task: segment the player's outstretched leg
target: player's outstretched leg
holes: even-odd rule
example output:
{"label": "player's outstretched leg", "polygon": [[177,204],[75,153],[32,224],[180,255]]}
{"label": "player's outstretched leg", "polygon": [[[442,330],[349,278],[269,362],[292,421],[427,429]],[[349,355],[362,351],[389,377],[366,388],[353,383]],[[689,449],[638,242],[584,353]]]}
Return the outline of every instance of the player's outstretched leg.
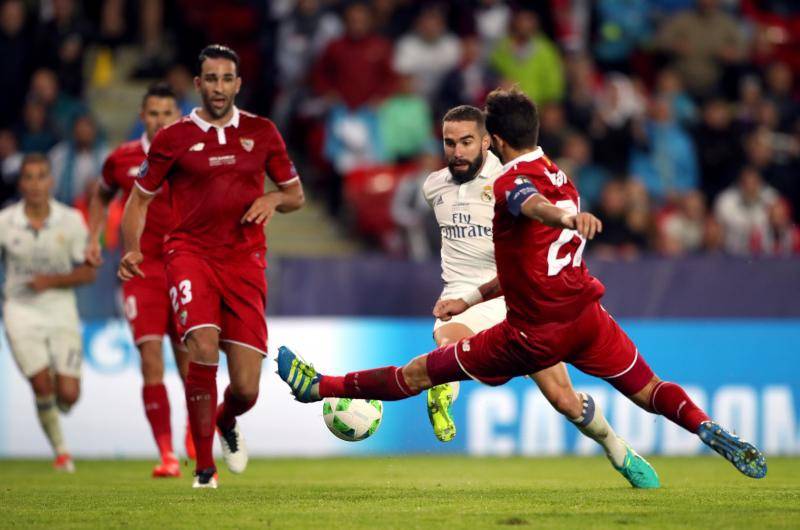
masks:
{"label": "player's outstretched leg", "polygon": [[683,389],[678,384],[659,380],[655,375],[644,391],[649,390],[649,407],[651,411],[660,414],[689,431],[698,435],[703,442],[729,461],[738,471],[751,478],[763,478],[767,472],[766,458],[754,445],[741,439],[714,422],[691,400]]}
{"label": "player's outstretched leg", "polygon": [[616,434],[606,419],[600,407],[590,394],[575,392],[565,365],[560,363],[535,373],[530,376],[553,407],[575,425],[581,433],[601,445],[614,469],[618,471],[634,488],[649,489],[660,487],[660,480],[654,468],[642,457],[636,453],[624,439]]}
{"label": "player's outstretched leg", "polygon": [[767,472],[767,464],[764,455],[752,444],[743,440],[712,421],[705,412],[691,400],[682,387],[674,383],[660,380],[657,376],[653,375],[648,384],[640,391],[630,397],[636,403],[646,410],[663,416],[687,430],[698,435],[703,442],[729,461],[739,471],[750,478],[763,478]]}
{"label": "player's outstretched leg", "polygon": [[278,365],[278,374],[289,387],[297,400],[304,403],[319,401],[325,397],[343,397],[391,401],[404,399],[418,394],[422,391],[441,383],[465,380],[470,378],[460,367],[455,357],[454,348],[450,347],[439,348],[430,353],[416,357],[403,367],[388,366],[379,368],[348,373],[344,376],[328,376],[317,373],[312,365],[304,361],[285,346],[281,346],[276,361]]}

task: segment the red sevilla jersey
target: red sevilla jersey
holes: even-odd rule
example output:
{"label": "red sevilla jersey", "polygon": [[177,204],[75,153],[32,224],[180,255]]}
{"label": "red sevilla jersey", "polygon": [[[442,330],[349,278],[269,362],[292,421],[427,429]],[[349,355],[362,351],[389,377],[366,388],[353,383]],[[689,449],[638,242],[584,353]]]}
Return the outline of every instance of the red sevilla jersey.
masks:
{"label": "red sevilla jersey", "polygon": [[[524,330],[533,325],[549,322],[569,321],[577,317],[588,304],[600,298],[604,292],[604,286],[590,274],[581,257],[586,241],[573,230],[552,228],[524,216],[514,204],[516,191],[527,188],[529,194],[538,192],[557,206],[573,213],[579,211],[579,196],[576,188],[563,172],[545,156],[540,147],[504,165],[504,173],[494,182],[495,210],[493,225],[493,236],[498,277],[508,306],[508,322],[516,328]],[[530,188],[528,182],[534,186],[535,192]]]}
{"label": "red sevilla jersey", "polygon": [[[129,195],[138,175],[139,168],[147,155],[150,145],[145,134],[140,139],[124,143],[112,152],[103,164],[101,186],[112,193],[121,189],[124,194],[123,201],[127,201]],[[171,227],[172,216],[168,190],[165,186],[159,192],[149,206],[145,229],[141,238],[141,250],[144,256],[153,259],[161,259],[163,252],[163,245],[166,235]]]}
{"label": "red sevilla jersey", "polygon": [[146,161],[141,167],[136,185],[146,193],[156,193],[167,180],[170,185],[174,226],[165,243],[166,252],[185,251],[222,258],[245,254],[258,249],[265,250],[266,244],[263,227],[257,224],[239,222],[254,201],[264,194],[265,174],[278,185],[282,186],[300,179],[287,153],[283,139],[271,121],[242,111],[234,107],[233,117],[225,126],[217,127],[199,117],[196,108],[189,116],[163,129],[155,136]]}

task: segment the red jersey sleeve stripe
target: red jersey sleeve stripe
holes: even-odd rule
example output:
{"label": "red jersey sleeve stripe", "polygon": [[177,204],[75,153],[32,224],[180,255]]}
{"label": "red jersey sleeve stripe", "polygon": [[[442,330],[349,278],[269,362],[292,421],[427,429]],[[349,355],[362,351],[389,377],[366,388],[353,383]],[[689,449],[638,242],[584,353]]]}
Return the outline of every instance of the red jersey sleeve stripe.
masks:
{"label": "red jersey sleeve stripe", "polygon": [[300,181],[300,178],[301,177],[297,176],[282,182],[275,183],[279,186],[283,187]]}
{"label": "red jersey sleeve stripe", "polygon": [[160,189],[160,187],[154,191],[151,191],[145,188],[144,188],[138,181],[134,183],[137,188],[138,188],[144,193],[148,195],[154,195],[158,193]]}

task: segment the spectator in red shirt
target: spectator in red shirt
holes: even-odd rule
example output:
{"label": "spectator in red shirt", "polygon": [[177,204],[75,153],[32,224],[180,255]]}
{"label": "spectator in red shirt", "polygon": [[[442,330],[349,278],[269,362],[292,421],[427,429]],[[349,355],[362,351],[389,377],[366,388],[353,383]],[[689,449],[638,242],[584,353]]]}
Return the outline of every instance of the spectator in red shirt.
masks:
{"label": "spectator in red shirt", "polygon": [[373,32],[373,15],[371,9],[367,4],[359,2],[349,5],[344,12],[345,36],[330,42],[313,68],[312,83],[318,93],[327,97],[332,103],[342,102],[352,109],[381,100],[390,94],[394,87],[394,74],[392,67],[393,52],[391,42]]}

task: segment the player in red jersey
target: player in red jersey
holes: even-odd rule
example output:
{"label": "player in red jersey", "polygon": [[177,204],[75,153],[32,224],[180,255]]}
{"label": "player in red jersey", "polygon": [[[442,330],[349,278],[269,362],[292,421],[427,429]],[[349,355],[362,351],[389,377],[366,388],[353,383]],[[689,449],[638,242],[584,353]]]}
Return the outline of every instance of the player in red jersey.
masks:
{"label": "player in red jersey", "polygon": [[494,148],[505,163],[503,174],[494,182],[495,210],[492,229],[498,276],[463,299],[439,301],[435,309],[436,317],[446,319],[483,300],[504,294],[508,309],[507,320],[476,335],[418,357],[400,369],[394,366],[350,373],[343,377],[323,376],[285,347],[279,348],[278,372],[300,402],[310,402],[327,396],[395,400],[412,396],[434,385],[471,378],[492,385],[505,384],[510,378],[536,372],[560,362],[568,362],[588,374],[603,378],[644,410],[662,415],[692,433],[731,462],[741,472],[756,479],[766,475],[766,460],[757,448],[713,423],[678,384],[662,381],[652,371],[629,338],[599,303],[605,287],[589,273],[581,258],[585,243],[603,228],[596,216],[579,211],[579,194],[570,180],[538,148],[538,117],[535,105],[520,91],[497,90],[487,97],[486,123]]}
{"label": "player in red jersey", "polygon": [[[136,345],[140,353],[143,381],[142,396],[145,412],[160,454],[161,462],[152,472],[153,477],[180,477],[180,464],[173,450],[169,400],[163,380],[164,370],[162,343],[165,334],[169,335],[181,378],[185,379],[188,361],[188,355],[177,334],[167,292],[168,288],[163,253],[163,241],[170,227],[171,213],[168,190],[164,189],[154,199],[148,213],[147,228],[142,235],[141,249],[146,258],[143,268],[146,277],[123,283],[124,308]],[[107,207],[120,190],[126,200],[131,191],[140,166],[146,157],[155,134],[163,127],[171,124],[180,118],[176,95],[168,85],[160,83],[151,86],[143,97],[140,116],[145,126],[145,132],[140,139],[122,144],[105,160],[100,184],[93,193],[89,205],[89,226],[90,238],[86,253],[87,261],[96,267],[102,264],[100,239],[107,216]],[[194,446],[187,426],[185,442],[188,457],[194,458]]]}
{"label": "player in red jersey", "polygon": [[[197,456],[194,487],[216,487],[216,470],[212,454],[213,433],[217,428],[226,463],[232,472],[241,473],[247,465],[247,451],[235,418],[253,407],[258,395],[262,361],[267,352],[265,255],[266,249],[264,226],[275,212],[290,212],[302,206],[304,199],[301,183],[280,135],[272,121],[238,110],[233,101],[241,86],[238,55],[229,48],[213,44],[201,51],[195,85],[202,99],[202,106],[156,135],[125,209],[122,222],[125,251],[117,274],[125,281],[146,276],[146,262],[139,244],[149,205],[164,182],[169,181],[174,222],[165,243],[169,294],[183,341],[188,346],[190,359],[186,381],[186,398]],[[230,384],[217,411],[216,374],[220,347],[226,352]],[[265,174],[280,188],[265,194]]]}

